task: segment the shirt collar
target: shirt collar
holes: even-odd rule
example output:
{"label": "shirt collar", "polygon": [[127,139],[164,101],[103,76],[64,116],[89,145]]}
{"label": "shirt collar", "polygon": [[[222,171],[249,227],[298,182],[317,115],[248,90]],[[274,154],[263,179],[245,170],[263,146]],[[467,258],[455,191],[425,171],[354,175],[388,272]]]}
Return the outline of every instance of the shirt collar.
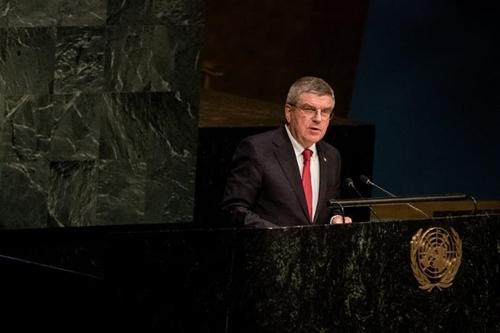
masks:
{"label": "shirt collar", "polygon": [[[302,155],[303,152],[306,148],[301,145],[293,136],[290,131],[288,125],[284,125],[289,138],[292,144],[296,156]],[[313,152],[312,156],[313,158],[318,155],[317,154],[316,143],[307,148],[309,149]]]}

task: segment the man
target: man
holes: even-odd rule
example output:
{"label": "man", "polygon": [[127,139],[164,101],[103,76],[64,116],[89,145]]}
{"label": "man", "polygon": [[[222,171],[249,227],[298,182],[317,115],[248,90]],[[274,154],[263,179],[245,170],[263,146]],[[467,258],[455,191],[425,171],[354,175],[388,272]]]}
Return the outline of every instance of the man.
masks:
{"label": "man", "polygon": [[222,208],[233,224],[240,226],[269,227],[335,223],[352,223],[351,218],[332,214],[327,206],[328,200],[337,197],[340,191],[340,157],[338,151],[328,143],[321,141],[327,130],[332,117],[335,103],[333,90],[324,80],[314,77],[302,77],[290,87],[285,106],[285,116],[286,124],[277,129],[250,137],[242,141],[235,152],[230,173],[228,177],[222,204]]}

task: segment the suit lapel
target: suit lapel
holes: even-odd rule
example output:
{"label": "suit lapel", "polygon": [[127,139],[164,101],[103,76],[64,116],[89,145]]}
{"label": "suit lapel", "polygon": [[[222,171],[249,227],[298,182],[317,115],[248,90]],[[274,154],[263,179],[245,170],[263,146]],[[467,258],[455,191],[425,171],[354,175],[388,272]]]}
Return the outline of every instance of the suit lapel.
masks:
{"label": "suit lapel", "polygon": [[276,136],[274,141],[275,147],[275,156],[282,170],[295,194],[306,219],[309,220],[307,206],[301,180],[300,172],[297,163],[296,157],[291,142],[290,142],[284,127],[282,127]]}
{"label": "suit lapel", "polygon": [[320,141],[316,145],[318,155],[319,163],[319,169],[320,173],[319,178],[320,178],[319,182],[318,201],[316,208],[314,219],[314,223],[316,223],[319,215],[320,215],[320,207],[322,207],[322,202],[328,199],[325,198],[327,189],[327,178],[329,174],[328,169],[328,162],[326,158],[322,153],[322,146]]}

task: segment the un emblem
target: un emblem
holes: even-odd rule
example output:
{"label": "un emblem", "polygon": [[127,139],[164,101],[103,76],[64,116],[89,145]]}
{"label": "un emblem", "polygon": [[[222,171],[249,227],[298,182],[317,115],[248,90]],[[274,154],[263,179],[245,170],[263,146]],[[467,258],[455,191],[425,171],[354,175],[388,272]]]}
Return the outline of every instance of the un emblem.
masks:
{"label": "un emblem", "polygon": [[439,227],[435,227],[429,229],[424,232],[420,228],[412,238],[411,243],[411,267],[415,277],[420,285],[420,289],[426,290],[430,292],[436,286],[439,290],[450,287],[458,270],[461,263],[462,251],[462,243],[457,232],[451,227],[451,235],[446,229]]}

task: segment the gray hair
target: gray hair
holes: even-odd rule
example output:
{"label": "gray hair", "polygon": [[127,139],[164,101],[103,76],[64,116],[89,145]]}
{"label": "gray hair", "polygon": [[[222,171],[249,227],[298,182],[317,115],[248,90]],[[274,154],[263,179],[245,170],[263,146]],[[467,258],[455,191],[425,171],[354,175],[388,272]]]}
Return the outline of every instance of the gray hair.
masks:
{"label": "gray hair", "polygon": [[326,95],[330,95],[335,102],[334,92],[332,88],[327,82],[320,78],[309,76],[305,76],[295,81],[290,88],[287,96],[286,103],[289,104],[295,105],[298,101],[302,93],[313,93],[321,96]]}

